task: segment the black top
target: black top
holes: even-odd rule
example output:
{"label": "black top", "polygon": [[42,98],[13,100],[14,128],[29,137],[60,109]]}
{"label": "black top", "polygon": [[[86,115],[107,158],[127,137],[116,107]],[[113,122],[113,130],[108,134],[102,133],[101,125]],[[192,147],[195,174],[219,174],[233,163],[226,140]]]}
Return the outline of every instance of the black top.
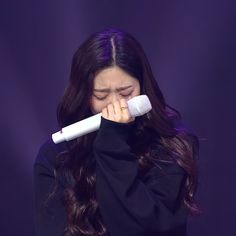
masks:
{"label": "black top", "polygon": [[[133,123],[118,123],[102,118],[100,128],[95,138],[93,151],[96,162],[96,195],[102,217],[110,236],[177,236],[186,236],[187,211],[180,200],[180,193],[186,174],[184,170],[176,164],[162,163],[160,168],[153,166],[143,178],[138,177],[138,163],[127,142],[128,136]],[[36,236],[61,236],[66,225],[66,216],[64,207],[59,197],[56,197],[46,208],[44,202],[48,195],[53,189],[55,179],[53,170],[55,158],[57,154],[66,148],[66,143],[55,144],[50,140],[42,145],[35,161],[34,168],[34,174],[35,200],[36,205],[35,212]],[[63,192],[63,187],[59,190]]]}

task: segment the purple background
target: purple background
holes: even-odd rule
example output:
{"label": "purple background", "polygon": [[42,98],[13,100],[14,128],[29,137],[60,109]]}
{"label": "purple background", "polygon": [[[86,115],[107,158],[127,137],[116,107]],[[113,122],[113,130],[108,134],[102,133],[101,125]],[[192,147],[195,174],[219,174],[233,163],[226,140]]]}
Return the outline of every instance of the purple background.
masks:
{"label": "purple background", "polygon": [[236,5],[233,0],[163,1],[113,1],[109,0],[59,1],[0,0],[0,68],[1,84],[0,88],[1,104],[1,156],[0,175],[1,183],[0,216],[0,234],[4,236],[13,235],[33,235],[33,199],[32,166],[40,145],[56,130],[56,106],[67,82],[72,56],[77,47],[93,32],[112,26],[125,29],[135,36],[144,47],[158,82],[169,104],[181,111],[185,124],[189,127],[201,138],[200,165],[200,183],[197,199],[202,204],[203,213],[201,217],[189,219],[188,236],[235,235],[236,209],[235,201],[236,197],[235,120],[236,116],[235,103],[236,47]]}

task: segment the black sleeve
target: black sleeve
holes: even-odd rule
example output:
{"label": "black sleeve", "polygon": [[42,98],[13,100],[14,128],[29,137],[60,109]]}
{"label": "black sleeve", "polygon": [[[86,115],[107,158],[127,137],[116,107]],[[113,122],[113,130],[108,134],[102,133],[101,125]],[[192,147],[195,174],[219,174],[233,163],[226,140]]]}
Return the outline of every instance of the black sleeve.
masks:
{"label": "black sleeve", "polygon": [[179,192],[186,172],[176,164],[166,164],[162,166],[162,170],[154,166],[142,180],[138,176],[138,162],[127,143],[127,139],[133,123],[124,124],[111,121],[102,118],[101,126],[94,143],[94,155],[96,159],[96,193],[102,217],[111,236],[137,236],[146,235],[150,236],[154,235],[163,236],[181,236],[186,235],[186,222],[187,212],[179,200]]}
{"label": "black sleeve", "polygon": [[34,165],[34,182],[35,204],[35,210],[34,214],[35,226],[35,230],[36,236],[62,236],[65,226],[65,215],[64,208],[62,203],[60,194],[57,193],[52,200],[48,200],[49,195],[53,192],[55,182],[55,178],[52,163],[52,161],[55,157],[57,153],[53,147],[51,142],[47,142],[41,147],[36,158]]}

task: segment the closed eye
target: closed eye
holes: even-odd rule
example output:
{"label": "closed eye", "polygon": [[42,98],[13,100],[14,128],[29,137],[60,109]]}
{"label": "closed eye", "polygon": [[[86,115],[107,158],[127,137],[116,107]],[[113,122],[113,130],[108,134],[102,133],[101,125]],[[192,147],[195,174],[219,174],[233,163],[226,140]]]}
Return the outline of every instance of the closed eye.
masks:
{"label": "closed eye", "polygon": [[107,96],[101,97],[97,97],[99,96],[93,95],[97,98],[95,99],[102,100],[106,99]]}
{"label": "closed eye", "polygon": [[120,94],[121,96],[126,97],[130,96],[132,93],[133,92],[126,94]]}

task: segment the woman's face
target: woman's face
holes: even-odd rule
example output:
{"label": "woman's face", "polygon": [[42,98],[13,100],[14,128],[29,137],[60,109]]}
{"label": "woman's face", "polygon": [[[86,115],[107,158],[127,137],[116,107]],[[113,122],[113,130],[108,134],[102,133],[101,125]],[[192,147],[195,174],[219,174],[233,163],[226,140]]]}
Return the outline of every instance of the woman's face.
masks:
{"label": "woman's face", "polygon": [[93,114],[96,114],[102,112],[102,109],[107,106],[107,105],[123,98],[127,100],[135,96],[140,95],[140,85],[138,80],[128,74],[120,68],[116,66],[107,68],[101,71],[95,76],[94,81],[93,88],[93,92],[90,103],[91,105],[91,110]]}

